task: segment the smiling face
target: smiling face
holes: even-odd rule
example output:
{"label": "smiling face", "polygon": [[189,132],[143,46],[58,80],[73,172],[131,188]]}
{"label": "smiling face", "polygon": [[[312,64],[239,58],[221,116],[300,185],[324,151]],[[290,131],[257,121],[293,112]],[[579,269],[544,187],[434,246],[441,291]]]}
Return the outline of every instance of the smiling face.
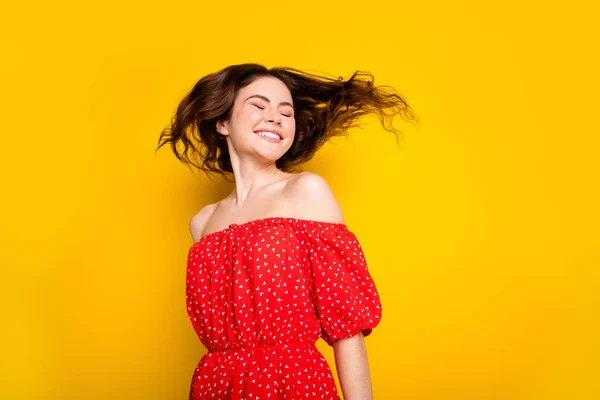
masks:
{"label": "smiling face", "polygon": [[252,83],[239,90],[234,102],[229,120],[217,122],[217,131],[227,137],[230,155],[239,157],[245,155],[252,155],[259,158],[263,161],[275,161],[282,157],[292,145],[295,133],[295,122],[292,96],[286,85],[278,79],[270,76],[257,77]]}

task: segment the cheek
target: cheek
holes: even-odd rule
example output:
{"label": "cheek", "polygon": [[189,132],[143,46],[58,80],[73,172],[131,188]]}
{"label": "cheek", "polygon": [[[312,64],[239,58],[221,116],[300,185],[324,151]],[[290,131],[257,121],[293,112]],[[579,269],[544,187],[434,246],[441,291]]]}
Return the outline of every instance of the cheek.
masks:
{"label": "cheek", "polygon": [[291,132],[295,132],[296,127],[296,123],[295,119],[287,118],[284,119],[283,123],[286,129],[287,130]]}
{"label": "cheek", "polygon": [[248,128],[248,125],[253,126],[257,124],[262,118],[260,114],[256,112],[252,111],[247,111],[247,110],[238,113],[235,117],[235,124],[238,129],[244,129]]}
{"label": "cheek", "polygon": [[249,112],[246,113],[246,119],[251,122],[254,123],[261,121],[263,118],[263,116],[261,110],[260,110],[256,109],[258,110],[253,110]]}

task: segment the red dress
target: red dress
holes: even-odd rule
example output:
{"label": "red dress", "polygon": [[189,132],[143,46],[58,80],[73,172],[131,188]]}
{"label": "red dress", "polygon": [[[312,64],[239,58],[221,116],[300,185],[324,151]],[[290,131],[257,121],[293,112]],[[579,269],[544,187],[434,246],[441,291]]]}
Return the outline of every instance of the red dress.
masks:
{"label": "red dress", "polygon": [[270,217],[237,224],[205,236],[190,247],[187,263],[186,290],[187,312],[200,341],[209,350],[198,363],[193,374],[189,396],[189,400],[212,399],[255,400],[264,399],[289,400],[322,399],[331,400],[338,399],[334,378],[326,361],[314,344],[320,336],[330,345],[337,339],[351,337],[361,332],[367,337],[380,321],[382,312],[379,296],[369,272],[362,249],[356,237],[345,224],[281,217]]}

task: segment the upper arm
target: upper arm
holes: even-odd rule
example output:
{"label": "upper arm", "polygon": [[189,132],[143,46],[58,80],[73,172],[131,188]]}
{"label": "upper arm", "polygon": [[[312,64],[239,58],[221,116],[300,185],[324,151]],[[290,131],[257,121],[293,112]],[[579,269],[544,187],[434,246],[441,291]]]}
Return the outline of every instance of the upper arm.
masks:
{"label": "upper arm", "polygon": [[203,235],[203,232],[206,225],[215,208],[215,204],[210,204],[205,206],[191,218],[189,225],[191,235],[194,242],[198,241]]}
{"label": "upper arm", "polygon": [[344,218],[341,208],[330,187],[326,180],[319,175],[309,172],[303,172],[294,182],[292,186],[292,194],[295,206],[295,218],[329,222],[340,223],[344,223]]}

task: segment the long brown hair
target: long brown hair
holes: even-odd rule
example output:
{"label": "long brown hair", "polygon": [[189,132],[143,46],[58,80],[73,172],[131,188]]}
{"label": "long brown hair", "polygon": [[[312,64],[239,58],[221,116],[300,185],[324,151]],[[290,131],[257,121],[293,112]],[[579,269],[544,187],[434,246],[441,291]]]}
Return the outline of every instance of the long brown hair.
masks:
{"label": "long brown hair", "polygon": [[[385,130],[396,133],[403,133],[393,127],[392,120],[396,115],[407,121],[419,121],[404,98],[389,86],[374,86],[374,76],[368,72],[356,71],[348,80],[329,78],[304,72],[296,69],[283,67],[268,69],[260,64],[240,64],[226,67],[222,70],[202,77],[180,102],[170,125],[164,128],[159,138],[158,149],[168,143],[179,160],[209,173],[227,174],[233,173],[227,143],[224,136],[217,132],[216,123],[220,120],[227,120],[231,115],[235,98],[240,89],[250,84],[258,77],[271,76],[280,79],[289,89],[294,103],[296,126],[295,138],[290,148],[276,163],[277,168],[289,173],[311,159],[317,150],[332,137],[346,134],[349,129],[358,125],[359,118],[368,114],[376,114]],[[178,148],[179,143],[184,147]]]}

